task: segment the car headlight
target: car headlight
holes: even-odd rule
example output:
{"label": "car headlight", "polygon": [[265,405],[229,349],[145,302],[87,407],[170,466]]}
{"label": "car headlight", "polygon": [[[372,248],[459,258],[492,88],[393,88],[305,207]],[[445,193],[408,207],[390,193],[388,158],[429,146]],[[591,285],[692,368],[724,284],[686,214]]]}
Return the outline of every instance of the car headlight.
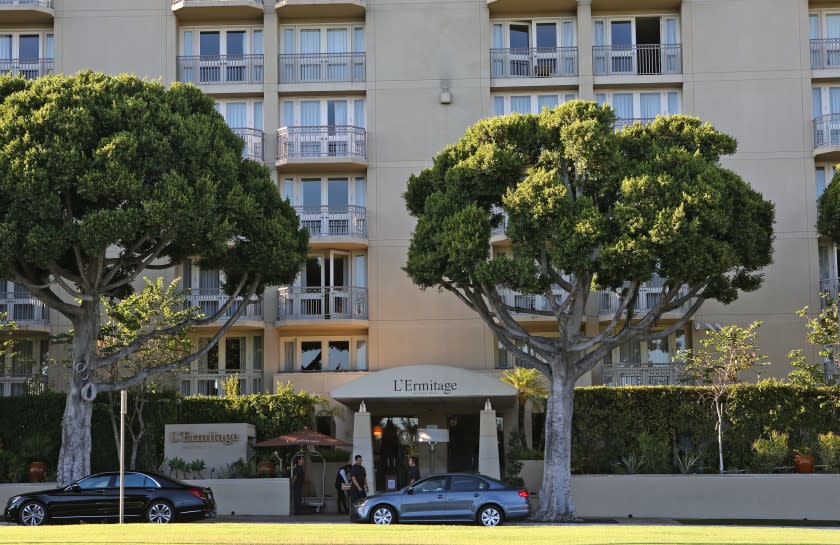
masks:
{"label": "car headlight", "polygon": [[9,499],[8,504],[9,505],[13,505],[20,501],[22,498],[22,496],[21,496],[17,495],[19,496],[14,496]]}
{"label": "car headlight", "polygon": [[362,499],[360,500],[356,501],[354,505],[359,508],[360,508],[367,504],[368,500],[369,499]]}

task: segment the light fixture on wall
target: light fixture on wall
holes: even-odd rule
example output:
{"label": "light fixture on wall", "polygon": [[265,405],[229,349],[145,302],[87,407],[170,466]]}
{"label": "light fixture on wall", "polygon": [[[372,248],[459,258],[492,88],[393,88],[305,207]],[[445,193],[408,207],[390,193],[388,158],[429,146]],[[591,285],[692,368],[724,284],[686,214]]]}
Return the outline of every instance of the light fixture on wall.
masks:
{"label": "light fixture on wall", "polygon": [[450,104],[452,101],[452,93],[448,87],[442,87],[440,95],[440,104]]}
{"label": "light fixture on wall", "polygon": [[383,429],[381,425],[377,424],[372,427],[372,433],[374,438],[377,439],[381,439],[383,434]]}

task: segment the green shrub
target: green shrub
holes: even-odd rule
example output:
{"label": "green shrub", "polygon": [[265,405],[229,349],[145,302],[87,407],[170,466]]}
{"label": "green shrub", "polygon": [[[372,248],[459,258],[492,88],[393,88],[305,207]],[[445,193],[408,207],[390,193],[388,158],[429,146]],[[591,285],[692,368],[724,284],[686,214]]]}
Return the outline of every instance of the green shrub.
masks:
{"label": "green shrub", "polygon": [[840,472],[840,436],[832,432],[818,435],[818,444],[817,451],[818,457],[821,463],[827,466],[829,471],[836,472]]}
{"label": "green shrub", "polygon": [[774,430],[770,432],[769,438],[759,438],[753,441],[752,446],[754,453],[753,461],[752,465],[753,469],[769,473],[776,468],[785,464],[789,454],[788,435]]}
{"label": "green shrub", "polygon": [[635,451],[645,460],[645,466],[638,472],[645,473],[672,473],[673,470],[670,458],[671,456],[671,450],[667,439],[647,433],[641,433],[636,438],[636,447]]}
{"label": "green shrub", "polygon": [[25,464],[24,460],[16,453],[0,449],[0,483],[11,482],[20,482],[24,474]]}

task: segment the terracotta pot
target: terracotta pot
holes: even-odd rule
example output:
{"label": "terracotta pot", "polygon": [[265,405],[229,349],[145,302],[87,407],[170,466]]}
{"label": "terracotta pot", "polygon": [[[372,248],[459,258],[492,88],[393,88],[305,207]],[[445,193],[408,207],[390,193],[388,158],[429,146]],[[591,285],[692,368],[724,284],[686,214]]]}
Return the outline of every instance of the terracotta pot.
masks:
{"label": "terracotta pot", "polygon": [[45,482],[46,478],[47,466],[45,462],[34,461],[30,463],[27,474],[29,482],[33,483],[40,482]]}
{"label": "terracotta pot", "polygon": [[794,463],[797,473],[814,473],[814,457],[811,455],[794,455]]}
{"label": "terracotta pot", "polygon": [[270,461],[263,461],[257,463],[256,469],[258,474],[263,476],[270,477],[275,477],[275,464]]}

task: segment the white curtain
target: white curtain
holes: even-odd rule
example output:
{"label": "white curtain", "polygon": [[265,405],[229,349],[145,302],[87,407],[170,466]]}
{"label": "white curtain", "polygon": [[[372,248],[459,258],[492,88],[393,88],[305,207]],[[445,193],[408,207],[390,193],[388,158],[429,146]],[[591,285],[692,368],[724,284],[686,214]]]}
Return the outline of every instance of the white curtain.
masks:
{"label": "white curtain", "polygon": [[673,115],[680,113],[680,109],[679,92],[668,92],[668,114]]}
{"label": "white curtain", "polygon": [[825,189],[826,183],[826,176],[824,167],[816,167],[815,176],[816,174],[816,195],[818,199],[821,196]]}
{"label": "white curtain", "polygon": [[677,29],[677,22],[675,18],[664,18],[665,28],[665,44],[673,45],[674,44],[678,44]]}
{"label": "white curtain", "polygon": [[840,114],[840,87],[831,87],[829,90],[829,105],[831,114]]}
{"label": "white curtain", "polygon": [[327,124],[333,126],[348,125],[347,100],[329,100],[327,106],[327,113],[328,117]]}
{"label": "white curtain", "polygon": [[815,14],[811,14],[809,17],[809,39],[820,39],[820,33],[819,16]]}
{"label": "white curtain", "polygon": [[819,118],[822,114],[822,94],[820,88],[812,88],[812,108],[813,118],[815,119]]}
{"label": "white curtain", "polygon": [[260,100],[254,103],[253,112],[253,127],[259,130],[263,130],[263,104]]}
{"label": "white curtain", "polygon": [[256,54],[264,54],[263,43],[263,30],[254,30],[252,37],[252,49],[251,53]]}
{"label": "white curtain", "polygon": [[300,103],[301,119],[301,126],[321,126],[320,113],[321,106],[320,101],[303,101]]}
{"label": "white curtain", "polygon": [[640,117],[644,119],[652,119],[661,114],[660,103],[661,98],[659,93],[640,93]]}
{"label": "white curtain", "polygon": [[283,30],[283,54],[292,54],[296,53],[295,42],[295,33],[294,29],[287,28]]}
{"label": "white curtain", "polygon": [[564,95],[564,102],[568,102],[569,101],[574,100],[577,98],[576,94],[572,93],[573,94],[568,94]]}
{"label": "white curtain", "polygon": [[505,114],[504,107],[504,96],[493,96],[493,114],[497,116],[503,115]]}
{"label": "white curtain", "polygon": [[226,103],[226,113],[225,115],[228,126],[232,128],[244,128],[248,127],[247,118],[247,105],[243,102]]}
{"label": "white curtain", "polygon": [[605,21],[595,21],[593,29],[594,29],[593,36],[593,45],[597,46],[601,46],[605,45]]}
{"label": "white curtain", "polygon": [[202,290],[219,290],[220,284],[219,271],[214,269],[200,269],[199,276],[199,288]]}
{"label": "white curtain", "polygon": [[531,96],[513,96],[510,98],[511,102],[511,112],[514,113],[528,114],[531,113]]}
{"label": "white curtain", "polygon": [[366,206],[366,184],[364,178],[355,178],[355,185],[354,204],[362,207]]}
{"label": "white curtain", "polygon": [[345,55],[348,51],[348,29],[327,29],[327,52],[336,55],[329,57],[327,71],[327,77],[329,81],[344,81],[348,80],[349,71],[347,55]]}
{"label": "white curtain", "polygon": [[354,117],[353,124],[354,126],[363,128],[366,127],[365,108],[365,103],[364,99],[359,99],[354,101]]}
{"label": "white curtain", "polygon": [[352,51],[357,52],[365,52],[364,27],[353,27],[353,44]]}
{"label": "white curtain", "polygon": [[300,31],[300,53],[320,53],[320,29],[304,29]]}
{"label": "white curtain", "polygon": [[186,56],[192,56],[194,51],[193,36],[193,31],[184,31],[183,34],[183,54]]}
{"label": "white curtain", "polygon": [[357,341],[356,366],[356,370],[367,370],[367,341],[363,340]]}
{"label": "white curtain", "polygon": [[600,93],[599,93],[595,95],[597,105],[602,105],[606,103],[606,94]]}
{"label": "white curtain", "polygon": [[830,14],[826,16],[826,38],[831,39],[840,39],[840,14]]}
{"label": "white curtain", "polygon": [[281,196],[285,199],[288,199],[291,204],[295,205],[294,194],[294,179],[288,178],[283,180]]}
{"label": "white curtain", "polygon": [[558,105],[558,99],[557,95],[542,95],[537,97],[537,108],[539,114],[546,108],[551,109]]}
{"label": "white curtain", "polygon": [[504,48],[503,39],[503,24],[492,24],[492,48]]}
{"label": "white curtain", "polygon": [[327,29],[327,52],[332,53],[344,53],[348,52],[348,33],[347,29]]}
{"label": "white curtain", "polygon": [[366,255],[356,255],[354,258],[354,265],[353,286],[358,287],[367,287],[366,276]]}
{"label": "white curtain", "polygon": [[565,47],[571,47],[575,45],[575,26],[574,22],[570,21],[564,21],[562,24],[562,45]]}
{"label": "white curtain", "polygon": [[634,117],[633,112],[633,95],[629,93],[615,93],[612,98],[612,105],[617,117],[620,119],[630,119]]}
{"label": "white curtain", "polygon": [[290,101],[284,101],[283,104],[283,118],[281,122],[281,126],[289,127],[296,125],[295,120],[294,112],[295,108],[294,102]]}
{"label": "white curtain", "polygon": [[54,59],[54,34],[46,34],[45,53],[45,59]]}

